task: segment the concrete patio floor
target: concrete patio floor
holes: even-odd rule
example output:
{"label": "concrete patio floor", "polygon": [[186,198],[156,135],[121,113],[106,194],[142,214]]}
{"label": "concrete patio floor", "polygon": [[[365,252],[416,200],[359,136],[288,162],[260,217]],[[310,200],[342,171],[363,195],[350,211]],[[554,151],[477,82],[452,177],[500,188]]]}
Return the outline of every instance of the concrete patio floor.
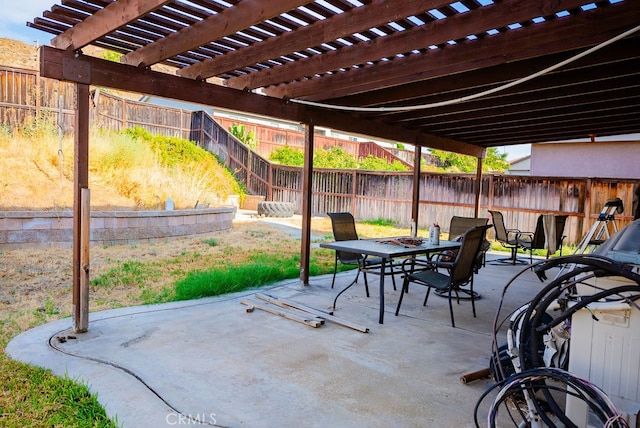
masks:
{"label": "concrete patio floor", "polygon": [[[56,374],[86,382],[107,410],[124,427],[150,427],[196,425],[263,427],[461,427],[474,426],[473,409],[480,395],[494,383],[489,379],[462,384],[459,376],[488,367],[491,350],[493,322],[504,285],[522,266],[488,264],[477,276],[475,288],[483,297],[477,302],[477,318],[473,318],[469,301],[454,306],[457,327],[452,329],[446,299],[432,295],[426,308],[422,306],[425,288],[414,285],[404,300],[399,317],[393,316],[399,294],[387,279],[385,324],[378,324],[378,277],[370,276],[371,297],[366,298],[362,281],[340,297],[335,315],[370,329],[367,334],[329,322],[317,329],[259,310],[249,313],[239,300],[252,297],[257,290],[216,298],[91,313],[88,333],[74,335],[70,329],[71,319],[59,320],[25,332],[10,342],[6,351],[12,358],[52,370]],[[312,277],[309,286],[303,286],[296,279],[258,290],[319,308],[330,307],[336,292],[351,281],[355,272],[339,273],[336,289],[330,289],[331,275]],[[543,285],[529,271],[507,292],[504,314],[528,301]]]}

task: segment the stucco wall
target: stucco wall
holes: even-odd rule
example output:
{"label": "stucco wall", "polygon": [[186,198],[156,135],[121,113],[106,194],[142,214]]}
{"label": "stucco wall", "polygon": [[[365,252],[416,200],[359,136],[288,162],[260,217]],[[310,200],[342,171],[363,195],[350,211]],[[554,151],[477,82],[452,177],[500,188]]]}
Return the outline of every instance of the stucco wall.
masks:
{"label": "stucco wall", "polygon": [[[235,207],[165,211],[111,211],[105,212],[95,211],[91,213],[91,234],[90,239],[92,245],[114,245],[161,241],[188,236],[195,236],[211,232],[231,229],[236,211]],[[0,249],[59,247],[71,247],[73,234],[73,211],[6,211],[0,213]]]}
{"label": "stucco wall", "polygon": [[618,141],[620,142],[574,143],[541,143],[532,145],[531,170],[531,176],[572,177],[576,178],[585,177],[632,179],[640,179],[640,141]]}

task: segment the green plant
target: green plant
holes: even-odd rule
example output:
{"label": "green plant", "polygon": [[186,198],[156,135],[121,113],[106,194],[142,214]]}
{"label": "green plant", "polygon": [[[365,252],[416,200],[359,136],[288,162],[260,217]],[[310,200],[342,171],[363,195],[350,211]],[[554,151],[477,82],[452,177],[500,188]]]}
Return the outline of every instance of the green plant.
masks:
{"label": "green plant", "polygon": [[114,145],[95,147],[90,157],[94,161],[91,166],[104,176],[104,181],[114,186],[120,194],[136,201],[140,207],[157,207],[170,196],[174,201],[176,208],[192,208],[197,201],[223,202],[230,194],[238,194],[242,202],[247,190],[233,175],[229,169],[219,163],[219,159],[190,141],[180,138],[154,135],[139,126],[120,133],[112,133]]}
{"label": "green plant", "polygon": [[137,261],[126,261],[122,262],[118,262],[116,267],[112,268],[105,273],[97,277],[90,281],[90,285],[102,287],[112,287],[128,285],[134,285],[145,281],[153,277],[157,277],[159,273],[152,265]]}
{"label": "green plant", "polygon": [[0,381],[5,392],[11,392],[0,397],[0,408],[2,412],[2,426],[9,427],[41,426],[90,427],[110,428],[118,426],[117,421],[108,418],[104,409],[98,402],[96,396],[91,394],[86,384],[66,377],[56,377],[50,371],[14,361],[3,354],[0,358]]}
{"label": "green plant", "polygon": [[397,160],[390,163],[388,163],[386,159],[376,157],[372,155],[368,155],[366,158],[361,161],[358,165],[358,169],[364,170],[375,171],[407,171],[410,169]]}
{"label": "green plant", "polygon": [[247,132],[245,124],[237,124],[233,123],[229,128],[229,132],[239,140],[248,146],[250,149],[255,151],[257,149],[259,142],[256,137],[254,131],[249,131]]}
{"label": "green plant", "polygon": [[313,161],[313,166],[317,168],[328,168],[351,169],[357,168],[357,161],[340,147],[336,146],[332,146],[327,149],[320,149],[315,151]]}
{"label": "green plant", "polygon": [[202,242],[212,247],[214,247],[218,245],[218,240],[214,238],[210,238],[208,239],[204,239]]}
{"label": "green plant", "polygon": [[380,219],[368,220],[361,220],[360,223],[374,226],[385,227],[391,227],[396,226],[396,224],[393,220],[389,219],[388,219],[378,218]]}
{"label": "green plant", "polygon": [[120,59],[122,56],[122,54],[114,51],[108,50],[103,50],[100,55],[101,58],[110,61],[118,63],[120,63]]}
{"label": "green plant", "polygon": [[293,166],[302,167],[304,164],[304,153],[301,149],[297,148],[293,148],[288,146],[280,147],[273,150],[270,155],[270,160],[277,163],[288,166]]}
{"label": "green plant", "polygon": [[[430,153],[436,157],[443,172],[454,172],[471,173],[477,171],[477,158],[471,156],[440,150],[430,149]],[[487,149],[482,168],[484,172],[494,171],[497,172],[503,172],[509,169],[509,163],[506,161],[507,153],[500,154],[494,146]]]}
{"label": "green plant", "polygon": [[[228,266],[224,268],[189,272],[185,278],[175,283],[175,300],[186,300],[219,295],[236,292],[251,288],[272,284],[281,280],[295,278],[300,275],[300,258],[298,254],[287,256],[275,256],[270,252],[257,252],[251,255],[249,262],[240,265]],[[327,261],[319,262],[317,257],[310,260],[310,275],[316,275],[332,272],[333,264]],[[328,253],[324,251],[325,259],[328,259]]]}

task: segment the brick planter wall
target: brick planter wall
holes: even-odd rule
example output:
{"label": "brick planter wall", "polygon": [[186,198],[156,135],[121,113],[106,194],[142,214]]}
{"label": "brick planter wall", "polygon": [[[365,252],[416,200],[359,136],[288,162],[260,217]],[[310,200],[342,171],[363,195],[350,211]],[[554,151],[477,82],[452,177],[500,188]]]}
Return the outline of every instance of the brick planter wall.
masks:
{"label": "brick planter wall", "polygon": [[[164,241],[181,237],[196,236],[216,231],[231,230],[236,211],[235,207],[195,209],[168,211],[95,211],[91,213],[91,245],[117,245]],[[0,249],[42,248],[51,247],[71,247],[73,232],[73,211],[56,212],[50,211],[0,211]]]}

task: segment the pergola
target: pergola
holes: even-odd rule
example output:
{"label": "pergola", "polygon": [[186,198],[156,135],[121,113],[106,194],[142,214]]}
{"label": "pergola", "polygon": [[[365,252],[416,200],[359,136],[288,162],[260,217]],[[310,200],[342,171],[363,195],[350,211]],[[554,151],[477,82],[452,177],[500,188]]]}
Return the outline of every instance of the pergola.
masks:
{"label": "pergola", "polygon": [[[422,146],[477,156],[480,163],[488,147],[640,132],[640,2],[631,0],[587,2],[583,0],[528,1],[514,0],[315,0],[64,0],[26,25],[54,34],[50,47],[41,47],[41,76],[76,82],[78,95],[75,140],[74,264],[74,327],[79,333],[88,327],[89,220],[88,167],[89,86],[96,85],[187,101],[306,124],[301,280],[308,284],[311,187],[314,126],[323,126],[349,133],[412,144],[419,159]],[[90,44],[121,53],[121,64],[83,55],[81,49]],[[176,67],[175,75],[152,70],[155,63]],[[412,219],[417,222],[419,194],[415,185]],[[414,168],[415,179],[419,179],[419,168]]]}

